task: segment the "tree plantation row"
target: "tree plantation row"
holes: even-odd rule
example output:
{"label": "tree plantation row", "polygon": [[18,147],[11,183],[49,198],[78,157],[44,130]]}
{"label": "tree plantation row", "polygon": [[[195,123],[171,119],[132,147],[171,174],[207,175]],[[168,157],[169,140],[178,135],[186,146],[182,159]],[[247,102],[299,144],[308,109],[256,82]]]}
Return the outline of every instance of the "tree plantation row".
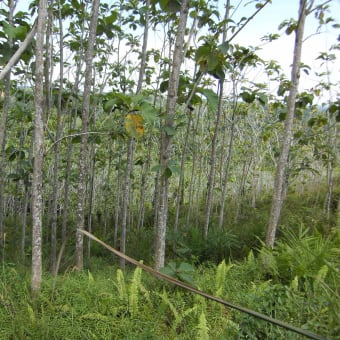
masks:
{"label": "tree plantation row", "polygon": [[[330,70],[335,66],[340,43],[335,38],[330,48],[317,54],[318,69],[311,68],[302,59],[305,23],[307,19],[316,35],[335,30],[340,26],[331,15],[332,2],[296,0],[298,10],[262,39],[266,45],[292,35],[291,73],[287,75],[277,61],[260,58],[258,47],[238,43],[239,33],[252,30],[253,20],[264,11],[270,11],[271,1],[249,1],[250,16],[242,16],[246,4],[233,1],[171,0],[119,1],[79,0],[31,1],[25,10],[21,1],[8,0],[0,4],[1,121],[0,132],[0,236],[3,258],[20,262],[32,256],[32,290],[35,295],[40,291],[43,263],[56,275],[65,253],[73,253],[72,264],[80,271],[93,252],[101,253],[79,230],[91,231],[122,252],[151,261],[156,269],[164,268],[167,254],[186,256],[191,248],[183,241],[189,233],[204,245],[212,235],[238,245],[235,257],[244,257],[262,241],[269,249],[274,247],[286,194],[312,197],[305,207],[323,206],[323,217],[317,221],[310,218],[310,227],[328,236],[339,219],[339,144],[338,131],[340,114],[339,83],[333,83]],[[248,228],[265,201],[269,209],[254,228]],[[298,82],[302,76],[318,79],[314,86],[300,90]],[[253,73],[261,71],[261,79],[254,81]],[[231,256],[227,241],[224,247],[226,257]],[[208,252],[202,259],[215,260]],[[120,264],[123,269],[126,263],[121,258]]]}

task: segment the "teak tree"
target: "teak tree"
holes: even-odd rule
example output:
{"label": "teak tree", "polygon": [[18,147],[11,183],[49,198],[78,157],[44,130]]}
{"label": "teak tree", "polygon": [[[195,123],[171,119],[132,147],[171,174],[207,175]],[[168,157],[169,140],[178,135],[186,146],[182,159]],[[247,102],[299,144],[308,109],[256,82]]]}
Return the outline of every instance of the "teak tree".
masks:
{"label": "teak tree", "polygon": [[291,74],[290,88],[287,106],[287,110],[279,157],[276,169],[274,184],[274,190],[271,209],[266,238],[266,244],[269,248],[274,246],[277,227],[279,220],[282,207],[285,197],[287,184],[286,180],[287,176],[286,172],[287,166],[293,131],[293,125],[295,113],[295,106],[298,89],[300,75],[302,47],[306,16],[307,16],[313,5],[314,1],[300,0],[299,10],[299,14],[295,30],[294,53]]}
{"label": "teak tree", "polygon": [[155,268],[159,269],[164,266],[165,256],[165,243],[168,212],[168,190],[169,180],[167,171],[171,154],[172,140],[173,135],[169,135],[166,128],[172,129],[174,124],[174,118],[176,111],[177,97],[180,71],[183,59],[183,49],[185,33],[189,7],[189,0],[183,0],[181,4],[176,37],[175,45],[174,49],[170,75],[168,84],[168,93],[166,107],[166,115],[164,127],[162,131],[160,157],[160,164],[161,174],[159,188],[159,207],[157,213],[156,237],[155,260]]}
{"label": "teak tree", "polygon": [[43,80],[44,70],[44,39],[46,31],[47,5],[47,0],[40,0],[38,10],[38,20],[36,38],[36,51],[35,55],[36,59],[34,100],[35,104],[34,135],[34,161],[32,187],[32,288],[32,294],[37,295],[40,291],[42,276],[42,225],[43,203],[42,194],[43,196],[43,168],[44,146],[44,128],[43,124],[44,106],[44,84]]}
{"label": "teak tree", "polygon": [[[87,47],[85,55],[85,78],[82,109],[82,128],[80,149],[79,158],[79,171],[78,194],[78,204],[77,211],[78,219],[77,228],[80,230],[84,229],[85,225],[85,205],[86,189],[85,191],[86,183],[86,163],[88,139],[88,130],[90,106],[90,100],[92,81],[92,73],[94,50],[98,17],[100,0],[94,0],[92,6],[92,10]],[[76,265],[79,271],[83,269],[83,234],[77,230],[76,237]]]}

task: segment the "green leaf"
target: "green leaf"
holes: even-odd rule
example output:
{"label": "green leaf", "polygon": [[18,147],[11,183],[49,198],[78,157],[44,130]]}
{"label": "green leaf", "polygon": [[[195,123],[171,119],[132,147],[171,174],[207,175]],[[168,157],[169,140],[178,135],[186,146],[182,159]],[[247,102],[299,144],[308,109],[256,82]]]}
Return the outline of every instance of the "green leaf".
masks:
{"label": "green leaf", "polygon": [[162,10],[166,11],[169,0],[159,0],[159,4]]}
{"label": "green leaf", "polygon": [[198,64],[199,63],[203,61],[206,61],[209,56],[211,53],[211,48],[209,45],[205,44],[197,48],[195,56],[195,60]]}
{"label": "green leaf", "polygon": [[16,173],[12,173],[8,175],[7,178],[14,181],[15,182],[16,182],[22,179],[20,175],[21,174]]}
{"label": "green leaf", "polygon": [[163,93],[167,91],[168,89],[168,80],[163,81],[160,85],[160,92]]}
{"label": "green leaf", "polygon": [[264,106],[268,104],[268,98],[264,93],[263,95],[262,93],[258,95],[258,99],[261,104],[262,105]]}
{"label": "green leaf", "polygon": [[290,85],[291,85],[290,81],[286,80],[284,80],[279,86],[277,94],[280,96],[283,96],[287,90],[288,91],[290,89]]}
{"label": "green leaf", "polygon": [[171,168],[167,167],[164,171],[163,175],[167,178],[169,178],[173,175],[172,174]]}
{"label": "green leaf", "polygon": [[179,0],[159,0],[159,2],[161,9],[167,12],[171,13],[175,13],[179,11],[181,6],[181,4]]}
{"label": "green leaf", "polygon": [[160,269],[161,274],[162,273],[169,276],[173,277],[175,276],[175,272],[170,268],[167,266]]}
{"label": "green leaf", "polygon": [[209,71],[209,75],[210,74],[215,77],[215,78],[219,80],[224,81],[225,77],[225,72],[221,64],[219,64],[211,71]]}
{"label": "green leaf", "polygon": [[247,91],[245,91],[240,94],[240,95],[244,102],[245,101],[246,103],[250,103],[254,102],[255,98],[255,93],[251,93]]}
{"label": "green leaf", "polygon": [[177,269],[177,264],[175,262],[171,261],[166,265],[169,267],[175,272]]}
{"label": "green leaf", "polygon": [[197,92],[201,93],[206,97],[208,106],[211,111],[216,111],[218,107],[219,98],[217,94],[213,91],[210,89],[198,89]]}
{"label": "green leaf", "polygon": [[110,25],[117,20],[118,16],[118,12],[116,11],[112,11],[110,15],[109,16],[104,18],[105,23],[108,25]]}
{"label": "green leaf", "polygon": [[224,55],[228,54],[229,50],[229,42],[225,41],[227,42],[225,42],[218,46],[218,48]]}
{"label": "green leaf", "polygon": [[168,136],[174,136],[176,132],[176,131],[173,127],[169,126],[165,126],[164,129],[164,130]]}
{"label": "green leaf", "polygon": [[286,118],[286,114],[288,113],[284,110],[282,110],[279,114],[279,119],[280,121],[284,121]]}
{"label": "green leaf", "polygon": [[195,270],[195,269],[191,264],[184,262],[180,263],[180,264],[178,268],[178,271],[187,272],[194,272]]}
{"label": "green leaf", "polygon": [[296,30],[297,26],[297,24],[295,23],[290,25],[289,25],[286,30],[287,31],[285,31],[287,35],[289,35]]}
{"label": "green leaf", "polygon": [[92,143],[97,144],[101,144],[101,139],[100,135],[96,134],[90,134],[88,138],[88,142],[91,144]]}
{"label": "green leaf", "polygon": [[110,112],[112,110],[116,103],[116,99],[111,99],[107,101],[104,105],[104,111],[106,112]]}
{"label": "green leaf", "polygon": [[81,143],[81,136],[79,135],[77,135],[72,138],[72,142],[73,144],[77,144]]}
{"label": "green leaf", "polygon": [[153,166],[151,169],[152,172],[157,172],[161,170],[161,165],[158,164],[158,165]]}
{"label": "green leaf", "polygon": [[140,104],[140,111],[142,115],[146,122],[152,123],[156,121],[158,117],[157,116],[157,111],[152,104],[149,103],[145,101]]}
{"label": "green leaf", "polygon": [[170,160],[168,163],[168,167],[171,171],[172,174],[181,174],[181,170],[179,164],[178,166],[178,162],[173,160]]}
{"label": "green leaf", "polygon": [[191,285],[191,286],[195,286],[194,280],[193,279],[189,274],[185,273],[179,273],[178,276],[178,278],[182,281]]}
{"label": "green leaf", "polygon": [[5,22],[2,22],[4,31],[9,38],[22,40],[26,37],[27,31],[27,26],[19,26],[15,27]]}

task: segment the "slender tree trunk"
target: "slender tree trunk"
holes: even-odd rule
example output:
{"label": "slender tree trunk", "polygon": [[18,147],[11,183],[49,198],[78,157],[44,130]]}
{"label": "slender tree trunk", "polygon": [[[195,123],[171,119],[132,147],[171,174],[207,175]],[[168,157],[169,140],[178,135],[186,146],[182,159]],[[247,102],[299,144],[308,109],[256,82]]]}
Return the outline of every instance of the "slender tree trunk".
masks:
{"label": "slender tree trunk", "polygon": [[[214,133],[212,142],[211,157],[211,163],[208,181],[208,190],[207,195],[205,216],[204,233],[204,238],[207,240],[210,221],[213,199],[213,193],[215,181],[216,163],[217,152],[218,132],[220,127],[220,123],[223,106],[223,96],[224,80],[219,80],[219,97],[218,108],[216,117]],[[230,0],[227,0],[226,4],[225,17],[224,16],[225,22],[223,29],[222,43],[226,42],[227,36],[227,19],[229,18],[230,4]]]}
{"label": "slender tree trunk", "polygon": [[53,0],[52,0],[48,9],[47,28],[46,30],[45,45],[44,72],[44,84],[45,88],[44,92],[45,96],[45,115],[44,120],[45,125],[50,116],[51,112],[51,89],[52,89],[51,85],[52,63],[52,50],[53,46],[51,45],[51,41],[53,25]]}
{"label": "slender tree trunk", "polygon": [[[95,176],[95,157],[96,151],[94,145],[92,145],[90,155],[91,155],[90,176],[89,196],[88,213],[88,231],[92,234],[94,204],[95,200],[95,188],[94,184]],[[91,254],[91,240],[92,239],[88,238],[87,243],[87,257],[89,261]]]}
{"label": "slender tree trunk", "polygon": [[189,116],[187,126],[185,137],[184,146],[182,152],[180,168],[180,172],[178,186],[177,191],[176,210],[174,226],[174,230],[177,231],[178,227],[179,219],[180,209],[182,202],[182,196],[181,194],[183,186],[184,178],[184,167],[187,151],[188,142],[192,120],[192,116],[191,112],[188,112]]}
{"label": "slender tree trunk", "polygon": [[40,0],[38,12],[38,20],[36,40],[36,59],[35,82],[35,91],[34,95],[35,107],[34,130],[34,161],[33,170],[32,193],[32,276],[31,287],[33,296],[38,295],[41,286],[42,276],[42,214],[43,210],[42,193],[43,177],[42,179],[43,165],[44,143],[43,114],[44,114],[44,85],[43,81],[44,69],[43,51],[44,47],[44,37],[46,30],[47,6],[47,0]]}
{"label": "slender tree trunk", "polygon": [[[178,227],[180,211],[181,205],[184,197],[183,193],[184,189],[184,172],[185,160],[187,156],[187,152],[189,137],[193,119],[191,110],[189,107],[193,96],[201,79],[201,76],[199,76],[195,83],[188,99],[185,106],[185,112],[187,112],[188,118],[187,126],[185,135],[185,139],[181,157],[180,172],[178,186],[177,190],[176,211],[174,226],[174,230],[177,231]],[[195,27],[195,21],[192,27],[188,41],[187,46],[190,44],[191,36],[193,33],[193,27]],[[194,73],[196,73],[196,69]]]}
{"label": "slender tree trunk", "polygon": [[[31,192],[30,187],[30,174],[26,173],[23,183],[24,185],[24,194],[23,211],[21,223],[21,234],[20,251],[20,255],[21,259],[24,259],[25,255],[26,238],[26,234],[27,218],[30,201],[29,200]],[[29,152],[28,159],[32,159],[33,149],[34,140],[31,137]]]}
{"label": "slender tree trunk", "polygon": [[[0,250],[4,242],[2,242],[4,234],[4,214],[5,210],[4,199],[4,194],[5,164],[5,156],[6,134],[6,128],[7,118],[10,102],[11,75],[10,70],[5,77],[4,95],[4,99],[2,111],[0,130]],[[15,6],[14,0],[9,0],[9,13],[8,20],[9,24],[13,24],[13,17]],[[13,43],[11,38],[9,38],[9,46],[12,47]]]}
{"label": "slender tree trunk", "polygon": [[145,74],[146,65],[147,53],[148,34],[149,30],[149,18],[150,0],[146,0],[146,4],[145,5],[146,9],[145,16],[145,23],[143,37],[143,42],[141,54],[141,63],[139,71],[139,75],[137,87],[136,92],[137,94],[141,91]]}
{"label": "slender tree trunk", "polygon": [[26,234],[27,214],[29,203],[29,194],[28,181],[28,177],[27,180],[25,178],[24,189],[24,196],[23,209],[21,225],[21,234],[20,251],[20,255],[21,259],[24,259],[25,253]]}
{"label": "slender tree trunk", "polygon": [[[328,231],[330,228],[330,224],[331,210],[333,194],[334,186],[334,161],[333,156],[329,155],[327,163],[327,191],[324,206],[325,214],[326,212],[328,226],[327,227]],[[328,113],[328,140],[328,145],[333,147],[333,154],[336,154],[338,149],[338,130],[336,124],[334,124],[334,132],[332,137],[331,130],[332,118],[330,114]]]}
{"label": "slender tree trunk", "polygon": [[[122,209],[121,235],[120,240],[120,251],[125,254],[126,248],[126,237],[127,219],[129,199],[130,188],[131,184],[131,174],[133,155],[133,149],[134,139],[130,138],[128,143],[126,167],[125,176],[123,196]],[[120,260],[120,265],[122,269],[125,269],[125,261],[122,257]]]}
{"label": "slender tree trunk", "polygon": [[94,48],[96,37],[96,31],[100,0],[94,0],[92,6],[92,11],[89,32],[87,49],[85,55],[85,62],[86,66],[85,73],[85,78],[82,113],[82,130],[80,150],[79,161],[79,171],[78,194],[78,201],[77,214],[78,218],[76,238],[76,265],[78,270],[83,270],[83,235],[80,231],[84,229],[85,219],[85,207],[86,167],[87,147],[88,135],[87,137],[90,106],[90,99],[92,79],[92,71]]}
{"label": "slender tree trunk", "polygon": [[[218,224],[219,229],[222,229],[224,223],[225,207],[227,192],[229,173],[231,162],[233,146],[234,141],[235,129],[235,122],[236,106],[237,106],[236,102],[233,103],[233,107],[232,120],[230,130],[230,135],[227,156],[226,163],[224,171],[224,174],[222,182],[223,187],[222,188],[222,192],[221,203],[219,221],[219,226]],[[236,101],[236,96],[235,99]]]}
{"label": "slender tree trunk", "polygon": [[[127,159],[125,175],[124,188],[123,196],[122,219],[121,239],[120,244],[120,251],[125,254],[126,248],[126,234],[128,213],[129,199],[131,183],[131,174],[133,158],[134,139],[130,138],[128,142],[127,149]],[[141,55],[141,64],[139,72],[139,77],[136,92],[137,95],[141,91],[144,77],[145,73],[147,52],[148,32],[149,14],[150,0],[147,0],[146,4],[147,8],[145,19],[144,33],[142,50]],[[125,269],[125,259],[121,258],[120,261],[120,265],[122,269]]]}
{"label": "slender tree trunk", "polygon": [[[67,234],[68,214],[69,210],[69,192],[71,177],[72,158],[73,150],[73,144],[71,138],[68,141],[67,155],[66,162],[65,174],[64,189],[63,202],[64,204],[62,218],[62,229],[61,233],[62,237],[61,243],[63,244],[66,242]],[[77,65],[76,76],[72,92],[73,96],[74,94],[74,99],[72,103],[72,107],[71,111],[74,116],[73,118],[71,113],[69,124],[69,131],[75,130],[76,126],[77,114],[79,104],[77,98],[77,94],[79,90],[80,74],[82,63],[79,61]]]}
{"label": "slender tree trunk", "polygon": [[[62,245],[65,241],[66,243],[67,233],[68,216],[69,204],[69,191],[70,183],[71,171],[72,161],[73,145],[71,140],[68,141],[67,155],[66,162],[65,175],[64,188],[63,203],[63,207],[61,233],[61,237]],[[74,108],[75,113],[74,122],[70,121],[70,127],[75,127],[76,117],[76,108]]]}
{"label": "slender tree trunk", "polygon": [[237,199],[237,205],[234,220],[234,224],[237,224],[239,220],[240,214],[242,209],[242,205],[244,200],[245,192],[245,186],[248,173],[250,169],[252,163],[252,159],[251,159],[248,164],[247,158],[245,158],[242,170],[242,173],[240,185],[238,192]]}
{"label": "slender tree trunk", "polygon": [[220,126],[220,122],[221,114],[223,106],[223,81],[219,81],[219,87],[218,91],[219,97],[218,109],[217,111],[215,124],[213,137],[211,149],[210,162],[210,169],[207,186],[208,186],[207,191],[207,195],[205,211],[204,236],[204,238],[207,239],[212,209],[213,201],[213,194],[214,188],[216,167],[217,147],[218,137],[218,133]]}
{"label": "slender tree trunk", "polygon": [[146,161],[144,164],[142,176],[141,181],[140,202],[139,203],[138,213],[137,228],[139,230],[143,227],[145,208],[146,191],[147,185],[147,177],[149,173],[151,160],[152,140],[150,136],[148,139],[147,152],[147,156]]}
{"label": "slender tree trunk", "polygon": [[[19,192],[21,192],[21,185],[19,181],[16,181],[15,185],[14,198],[14,213],[13,217],[14,221],[14,228],[13,232],[14,240],[14,244],[15,254],[19,254],[20,245],[18,245],[19,243],[19,228],[20,222],[18,221],[22,220],[21,212],[22,210],[22,198],[20,194],[19,196]],[[23,151],[24,145],[24,143],[26,135],[25,130],[23,124],[21,124],[20,135],[19,149]],[[17,162],[16,167],[16,171],[18,174],[20,170],[20,164],[21,163]]]}
{"label": "slender tree trunk", "polygon": [[[51,270],[53,274],[55,274],[57,259],[57,213],[58,207],[59,185],[59,178],[58,174],[59,160],[60,157],[59,152],[59,143],[55,143],[54,150],[53,180],[52,199],[51,231]],[[57,116],[56,136],[55,138],[57,142],[60,139],[62,131],[61,116],[62,118],[62,106],[63,84],[64,63],[63,48],[63,28],[61,14],[59,12],[59,47],[60,51],[59,58],[60,58],[59,65],[59,86],[57,102]]]}
{"label": "slender tree trunk", "polygon": [[[200,106],[197,113],[197,118],[194,124],[193,131],[192,135],[194,136],[192,144],[193,144],[192,159],[192,169],[190,178],[188,199],[188,206],[186,222],[189,225],[193,210],[194,199],[195,187],[197,192],[198,190],[199,192],[199,185],[196,185],[196,181],[197,175],[198,172],[198,181],[200,184],[201,173],[197,171],[197,167],[196,166],[198,158],[197,145],[196,139],[199,134],[198,132],[198,128],[201,116],[201,112],[202,106]],[[197,205],[199,205],[199,201],[197,201]],[[200,157],[200,160],[202,160],[202,157]]]}
{"label": "slender tree trunk", "polygon": [[4,201],[5,201],[4,197],[5,175],[5,155],[6,133],[6,127],[7,117],[10,101],[10,80],[11,76],[9,72],[5,79],[5,96],[3,105],[1,125],[0,128],[0,249],[2,246],[3,242],[2,242],[4,234],[4,226],[5,206]]}
{"label": "slender tree trunk", "polygon": [[104,239],[107,235],[107,229],[109,217],[110,214],[108,212],[108,204],[110,192],[110,180],[112,173],[112,167],[113,149],[112,151],[113,146],[110,145],[109,155],[108,168],[106,178],[105,188],[104,203]]}
{"label": "slender tree trunk", "polygon": [[[167,223],[168,207],[168,178],[165,173],[168,166],[168,162],[170,157],[172,144],[172,136],[169,136],[163,128],[161,145],[160,160],[161,170],[159,204],[158,215],[156,229],[157,234],[156,237],[155,262],[155,268],[159,269],[164,266],[165,256],[165,240]],[[183,0],[181,6],[179,20],[173,57],[172,67],[169,80],[168,95],[167,99],[165,127],[173,128],[175,111],[177,99],[180,69],[183,58],[183,47],[188,13],[189,1],[187,0]]]}
{"label": "slender tree trunk", "polygon": [[[113,239],[114,248],[117,248],[118,240],[119,226],[119,222],[121,209],[120,205],[121,199],[121,185],[122,187],[121,180],[121,170],[120,166],[118,167],[117,176],[116,192],[115,213],[114,234],[114,241]],[[122,158],[122,148],[121,146],[119,153],[118,160],[118,164],[121,164]]]}
{"label": "slender tree trunk", "polygon": [[292,137],[294,116],[295,108],[295,104],[298,88],[300,72],[301,54],[302,49],[305,20],[307,13],[307,0],[300,0],[298,25],[296,29],[295,36],[294,55],[291,76],[291,84],[287,107],[287,111],[282,142],[281,145],[281,151],[277,165],[274,183],[274,190],[271,209],[266,238],[266,247],[273,247],[275,240],[277,227],[281,212],[282,205],[285,198],[285,176]]}

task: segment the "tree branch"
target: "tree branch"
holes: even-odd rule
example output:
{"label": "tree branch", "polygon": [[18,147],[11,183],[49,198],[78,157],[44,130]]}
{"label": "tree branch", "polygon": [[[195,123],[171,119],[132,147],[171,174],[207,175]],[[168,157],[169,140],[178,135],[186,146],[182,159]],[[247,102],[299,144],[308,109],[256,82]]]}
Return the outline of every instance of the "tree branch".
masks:
{"label": "tree branch", "polygon": [[270,4],[271,0],[267,0],[264,4],[255,11],[245,22],[232,36],[231,38],[226,41],[229,43],[240,33],[240,31],[259,13],[269,2]]}
{"label": "tree branch", "polygon": [[26,49],[32,40],[36,32],[37,26],[37,20],[36,20],[33,25],[31,30],[21,45],[18,49],[13,55],[1,72],[0,75],[0,81],[4,79],[4,78],[15,64],[17,63],[19,59],[22,54]]}

